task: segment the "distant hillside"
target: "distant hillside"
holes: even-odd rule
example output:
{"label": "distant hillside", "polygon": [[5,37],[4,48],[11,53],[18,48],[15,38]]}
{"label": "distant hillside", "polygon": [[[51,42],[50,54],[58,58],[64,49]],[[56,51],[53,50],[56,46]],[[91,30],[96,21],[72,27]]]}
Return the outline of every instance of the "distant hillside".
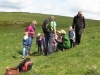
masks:
{"label": "distant hillside", "polygon": [[[36,20],[38,23],[38,25],[42,25],[44,19],[49,17],[52,15],[40,14],[33,13],[21,12],[0,12],[0,27],[7,27],[5,26],[10,27],[10,26],[13,27],[22,27],[26,26],[31,23],[32,20]],[[58,26],[63,26],[61,25],[66,26],[68,26],[72,24],[72,22],[73,18],[71,17],[62,16],[54,15]],[[86,20],[87,22],[94,21],[95,23],[95,20]]]}
{"label": "distant hillside", "polygon": [[[42,25],[44,19],[49,17],[52,15],[40,14],[33,13],[21,12],[0,12],[0,27],[7,27],[5,26],[13,27],[22,27],[27,25],[31,23],[32,20],[36,20],[38,23],[38,25]],[[57,25],[61,26],[62,25],[71,25],[72,21],[72,18],[71,17],[59,16],[55,15],[55,18],[57,22]]]}

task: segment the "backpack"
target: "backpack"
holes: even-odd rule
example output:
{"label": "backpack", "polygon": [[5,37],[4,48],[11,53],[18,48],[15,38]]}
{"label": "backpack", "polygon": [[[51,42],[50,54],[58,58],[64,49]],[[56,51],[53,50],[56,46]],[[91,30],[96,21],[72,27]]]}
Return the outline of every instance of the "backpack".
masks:
{"label": "backpack", "polygon": [[54,25],[53,27],[53,20],[52,22],[50,18],[46,18],[48,19],[45,19],[43,23],[42,28],[44,34],[47,33],[54,32],[53,29]]}
{"label": "backpack", "polygon": [[27,71],[31,69],[33,64],[31,60],[29,59],[31,58],[27,58],[23,60],[16,68],[20,69],[19,70],[19,72],[23,71]]}

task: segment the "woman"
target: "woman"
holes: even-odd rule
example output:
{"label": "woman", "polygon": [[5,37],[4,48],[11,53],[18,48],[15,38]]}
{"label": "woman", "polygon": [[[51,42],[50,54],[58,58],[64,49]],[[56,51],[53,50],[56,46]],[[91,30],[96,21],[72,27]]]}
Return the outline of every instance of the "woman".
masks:
{"label": "woman", "polygon": [[55,40],[58,42],[58,46],[57,44],[59,50],[60,48],[63,52],[64,48],[65,50],[70,48],[70,41],[67,35],[66,36],[66,31],[65,30],[61,30],[62,41]]}

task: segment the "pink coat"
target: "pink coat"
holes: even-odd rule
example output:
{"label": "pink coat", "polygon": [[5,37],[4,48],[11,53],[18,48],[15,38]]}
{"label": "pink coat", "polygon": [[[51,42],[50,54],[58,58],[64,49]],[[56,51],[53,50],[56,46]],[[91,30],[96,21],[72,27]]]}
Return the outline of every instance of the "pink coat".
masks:
{"label": "pink coat", "polygon": [[29,25],[27,29],[28,33],[28,36],[33,38],[35,34],[35,31],[33,27],[31,26],[33,25]]}

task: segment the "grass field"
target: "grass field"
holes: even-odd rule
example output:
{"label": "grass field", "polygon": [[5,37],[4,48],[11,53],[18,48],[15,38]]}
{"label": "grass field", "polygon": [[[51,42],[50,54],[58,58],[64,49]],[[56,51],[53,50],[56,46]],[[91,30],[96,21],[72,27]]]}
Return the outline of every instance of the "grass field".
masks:
{"label": "grass field", "polygon": [[[33,45],[31,51],[32,55],[28,57],[30,57],[33,63],[32,69],[30,71],[23,73],[19,74],[22,75],[100,75],[100,29],[100,21],[86,19],[86,30],[83,32],[81,44],[78,46],[76,46],[76,47],[63,52],[59,51],[60,52],[55,52],[50,56],[37,55],[36,53],[37,51],[37,47],[35,43],[35,37],[34,40]],[[36,33],[41,32],[42,34],[41,26],[43,22],[44,19],[50,17],[50,15],[41,14],[31,13],[20,13],[22,12],[16,13],[17,12],[9,13],[1,12],[0,15],[1,15],[0,18],[0,75],[4,75],[4,73],[6,69],[6,67],[14,67],[18,65],[23,59],[22,58],[22,39],[24,35],[24,30],[26,26],[30,24],[33,19],[37,21],[38,22],[37,26]],[[60,16],[55,15],[56,20],[57,24],[57,30],[64,29],[68,32],[68,26],[72,24],[72,19],[74,19],[70,17]]]}

